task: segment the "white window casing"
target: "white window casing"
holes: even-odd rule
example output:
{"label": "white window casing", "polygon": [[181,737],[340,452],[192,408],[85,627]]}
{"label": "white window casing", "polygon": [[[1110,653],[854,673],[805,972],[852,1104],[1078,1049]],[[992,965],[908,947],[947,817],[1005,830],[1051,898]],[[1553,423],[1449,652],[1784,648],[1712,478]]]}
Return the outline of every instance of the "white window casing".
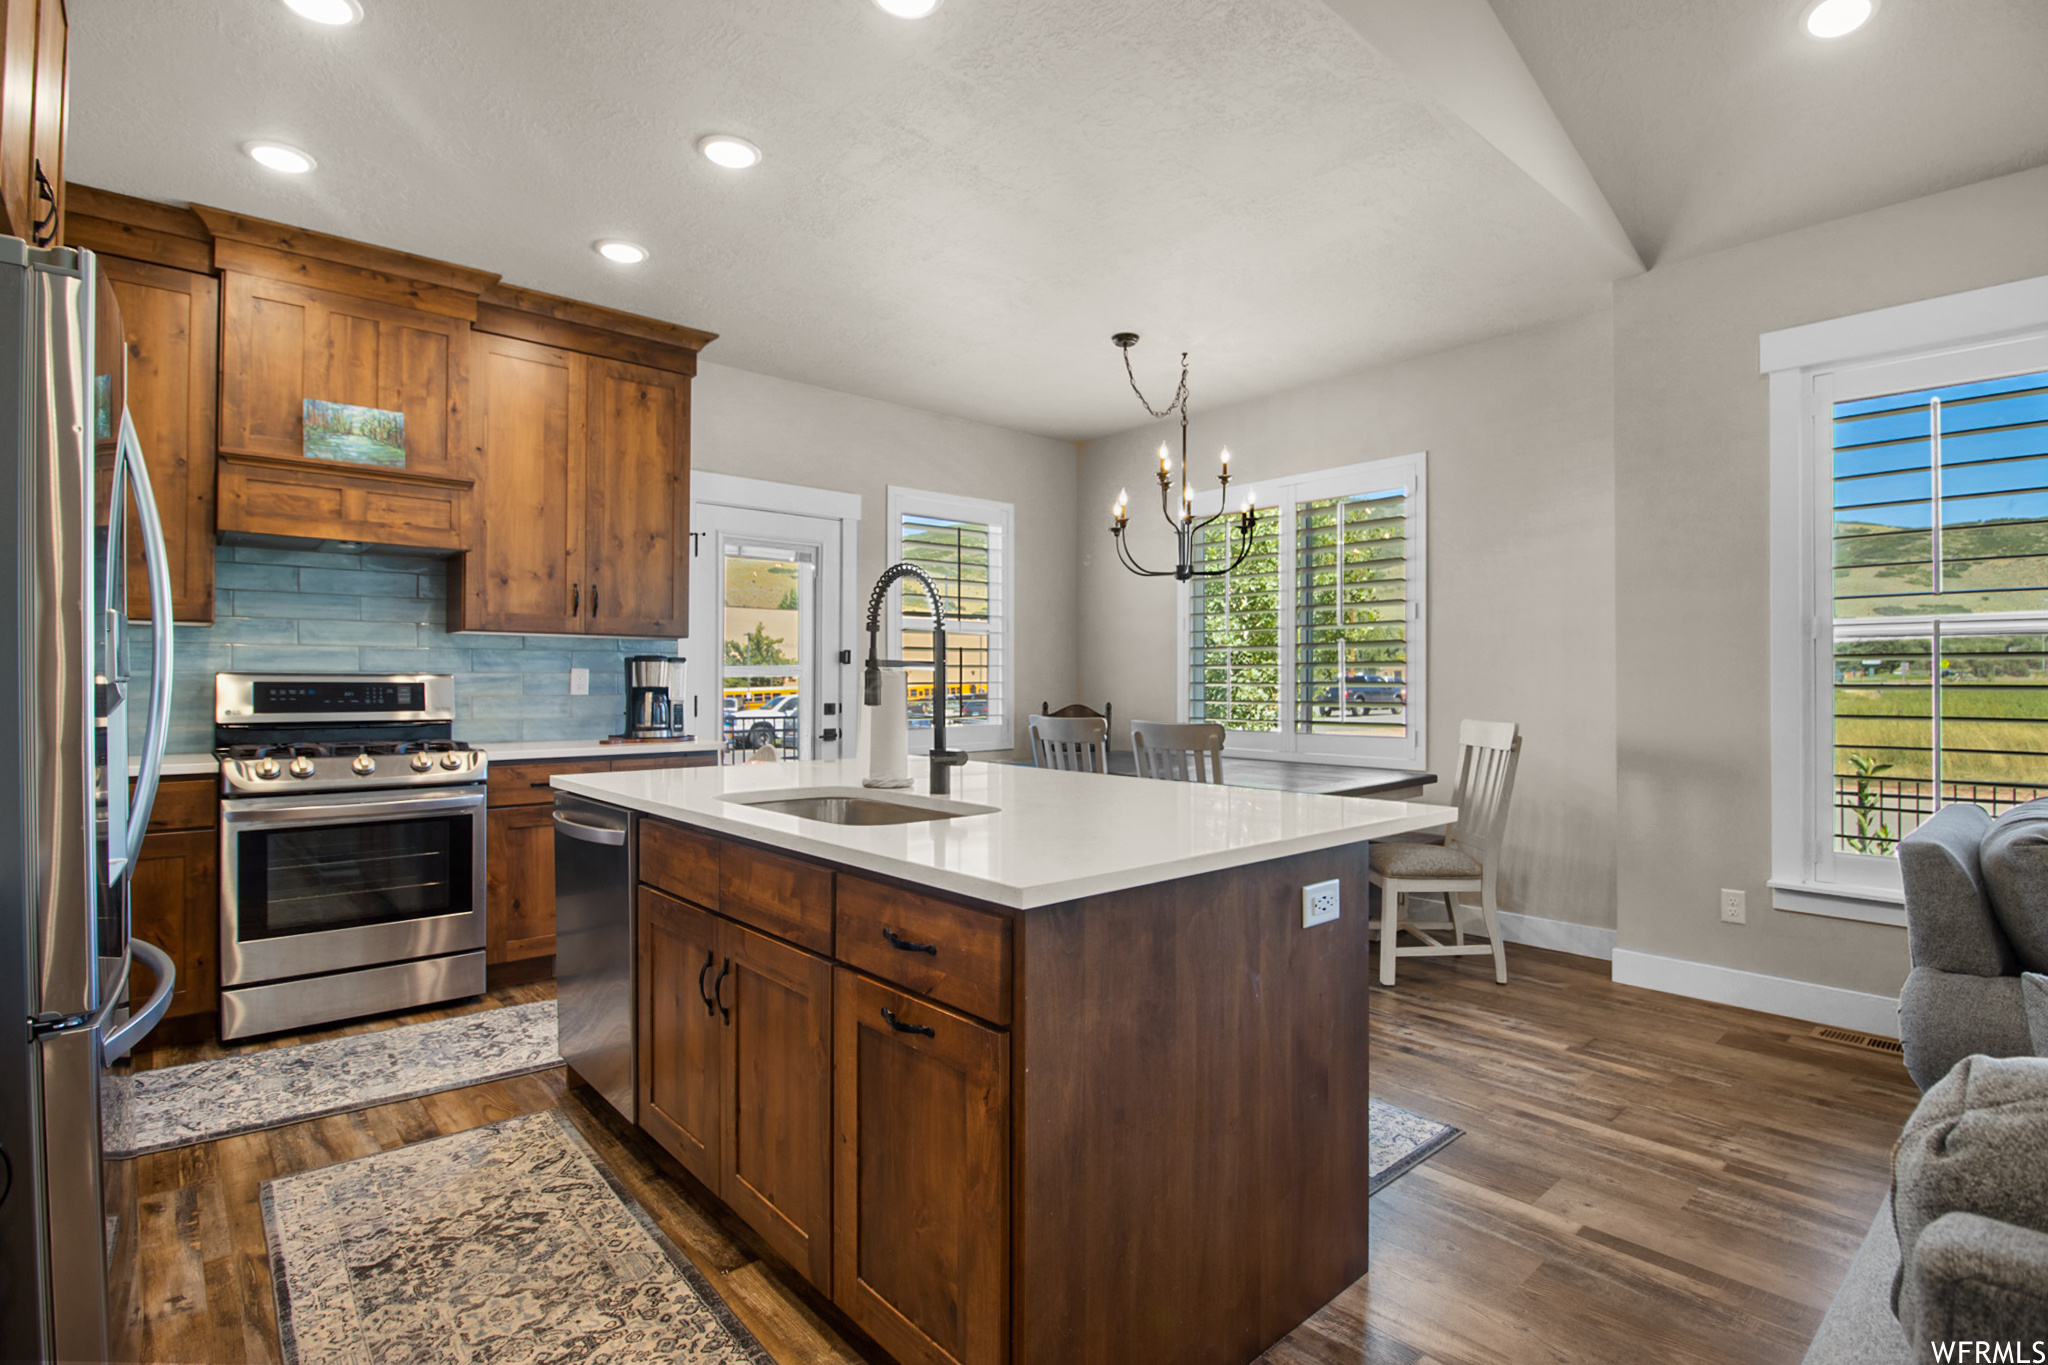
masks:
{"label": "white window casing", "polygon": [[[958,617],[949,608],[946,623],[949,653],[987,643],[985,715],[960,717],[949,712],[946,728],[948,748],[972,752],[1005,751],[1014,748],[1016,642],[1014,638],[1015,520],[1013,504],[891,486],[888,490],[888,563],[906,560],[906,521],[911,522],[913,551],[919,522],[985,528],[987,548],[987,617],[974,613]],[[900,582],[889,596],[884,621],[884,641],[890,657],[904,658],[904,633],[929,629],[929,618],[913,610],[906,618],[904,589]],[[913,723],[909,742],[912,753],[928,753],[933,739],[930,727]],[[912,691],[929,684],[931,674],[919,669],[911,674]],[[949,689],[958,692],[966,679],[949,677]]]}
{"label": "white window casing", "polygon": [[[1897,859],[1839,848],[1836,827],[1836,640],[1927,638],[1932,642],[1932,727],[1939,756],[1941,636],[2048,631],[2048,617],[2036,612],[1986,613],[1963,617],[1898,614],[1836,619],[1834,540],[1836,403],[2048,370],[2048,277],[1773,332],[1760,338],[1760,365],[1769,385],[1770,482],[1771,884],[1777,909],[1892,924],[1905,923]],[[1939,454],[1931,459],[1933,537],[1942,523]],[[1937,766],[1933,800],[1938,807],[1941,789]]]}

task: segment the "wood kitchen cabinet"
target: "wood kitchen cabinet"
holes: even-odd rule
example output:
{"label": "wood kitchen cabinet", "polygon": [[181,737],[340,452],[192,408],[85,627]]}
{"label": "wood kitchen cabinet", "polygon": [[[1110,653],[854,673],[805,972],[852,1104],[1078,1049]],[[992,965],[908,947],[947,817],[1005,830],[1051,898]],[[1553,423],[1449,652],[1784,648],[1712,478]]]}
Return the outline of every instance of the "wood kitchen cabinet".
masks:
{"label": "wood kitchen cabinet", "polygon": [[[131,885],[132,934],[164,950],[175,964],[177,979],[167,1019],[213,1015],[218,1005],[219,890],[218,881],[217,780],[209,776],[163,778],[146,837],[135,862]],[[138,965],[130,997],[144,1000],[155,984],[146,966]]]}
{"label": "wood kitchen cabinet", "polygon": [[834,1046],[836,1148],[833,1299],[905,1365],[998,1365],[1008,1357],[1008,1035],[842,967],[837,969]]}
{"label": "wood kitchen cabinet", "polygon": [[474,355],[482,440],[477,458],[482,511],[463,570],[462,623],[466,629],[679,637],[687,632],[689,375],[516,338],[480,333]]}
{"label": "wood kitchen cabinet", "polygon": [[[221,531],[456,551],[466,549],[472,477],[468,449],[470,330],[479,291],[496,276],[195,205],[213,240],[214,263],[222,282],[218,439],[220,456],[218,523]],[[308,457],[304,445],[303,404],[310,399],[402,412],[404,416],[404,465],[397,469]]]}
{"label": "wood kitchen cabinet", "polygon": [[66,126],[68,25],[63,0],[5,0],[0,26],[0,217],[5,219],[0,231],[45,245],[65,242],[63,157]]}
{"label": "wood kitchen cabinet", "polygon": [[641,888],[640,1104],[643,1128],[747,1220],[772,1247],[823,1291],[831,1284],[831,1070],[832,968],[829,961],[648,888]]}
{"label": "wood kitchen cabinet", "polygon": [[[212,276],[103,254],[101,262],[119,305],[126,352],[126,402],[145,459],[163,524],[175,622],[210,625],[214,619],[215,519],[215,397],[217,374],[218,281]],[[129,531],[129,610],[132,619],[150,619],[151,609],[139,525],[131,512]]]}
{"label": "wood kitchen cabinet", "polygon": [[487,794],[486,959],[488,978],[493,986],[551,976],[556,945],[555,876],[552,776],[597,773],[650,766],[683,767],[715,765],[717,754],[704,752],[616,760],[600,759],[494,764],[489,769]]}

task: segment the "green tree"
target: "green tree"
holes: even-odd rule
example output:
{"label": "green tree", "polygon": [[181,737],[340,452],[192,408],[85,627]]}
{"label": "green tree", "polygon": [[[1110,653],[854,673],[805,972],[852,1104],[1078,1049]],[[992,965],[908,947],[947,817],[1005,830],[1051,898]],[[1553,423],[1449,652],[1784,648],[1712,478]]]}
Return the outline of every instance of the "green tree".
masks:
{"label": "green tree", "polygon": [[761,623],[742,641],[725,641],[726,662],[735,665],[773,665],[794,663],[782,651],[783,638],[767,635],[765,623]]}

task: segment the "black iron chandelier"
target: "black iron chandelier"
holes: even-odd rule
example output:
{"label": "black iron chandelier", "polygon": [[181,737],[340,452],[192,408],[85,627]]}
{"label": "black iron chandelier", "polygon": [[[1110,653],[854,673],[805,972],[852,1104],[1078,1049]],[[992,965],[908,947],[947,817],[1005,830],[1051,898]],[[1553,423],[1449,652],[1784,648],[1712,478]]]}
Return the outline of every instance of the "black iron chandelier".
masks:
{"label": "black iron chandelier", "polygon": [[1112,511],[1111,532],[1121,564],[1136,575],[1151,577],[1172,577],[1183,582],[1200,577],[1222,577],[1238,567],[1250,552],[1257,524],[1255,497],[1248,491],[1230,534],[1240,542],[1222,567],[1196,568],[1199,533],[1226,514],[1221,504],[1231,478],[1229,449],[1222,449],[1218,512],[1199,519],[1193,513],[1194,493],[1188,482],[1187,353],[1183,353],[1179,386],[1172,401],[1163,409],[1154,409],[1136,384],[1128,352],[1140,340],[1136,333],[1120,332],[1111,339],[1122,351],[1133,391],[1152,418],[1164,418],[1178,411],[1181,431],[1180,497],[1172,498],[1172,460],[1166,444],[1160,444],[1158,472],[1162,514],[1176,537],[1176,564],[1172,570],[1147,569],[1135,559],[1124,537],[1129,519],[1127,490],[1121,491]]}

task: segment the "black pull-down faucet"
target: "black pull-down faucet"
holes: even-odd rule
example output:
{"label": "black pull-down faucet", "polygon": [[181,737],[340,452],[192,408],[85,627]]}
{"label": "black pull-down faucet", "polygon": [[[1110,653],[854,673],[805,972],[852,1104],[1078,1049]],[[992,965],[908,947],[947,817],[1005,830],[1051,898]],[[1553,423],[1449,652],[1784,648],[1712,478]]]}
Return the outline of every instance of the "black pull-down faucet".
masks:
{"label": "black pull-down faucet", "polygon": [[932,611],[933,694],[933,744],[930,753],[930,792],[935,795],[950,794],[950,768],[965,764],[968,755],[945,747],[945,712],[948,699],[944,604],[932,579],[924,571],[908,563],[896,563],[883,572],[871,592],[867,618],[870,649],[864,672],[864,705],[875,706],[880,702],[880,673],[883,668],[911,668],[909,661],[879,659],[879,634],[882,610],[889,589],[898,579],[912,578],[921,586]]}

